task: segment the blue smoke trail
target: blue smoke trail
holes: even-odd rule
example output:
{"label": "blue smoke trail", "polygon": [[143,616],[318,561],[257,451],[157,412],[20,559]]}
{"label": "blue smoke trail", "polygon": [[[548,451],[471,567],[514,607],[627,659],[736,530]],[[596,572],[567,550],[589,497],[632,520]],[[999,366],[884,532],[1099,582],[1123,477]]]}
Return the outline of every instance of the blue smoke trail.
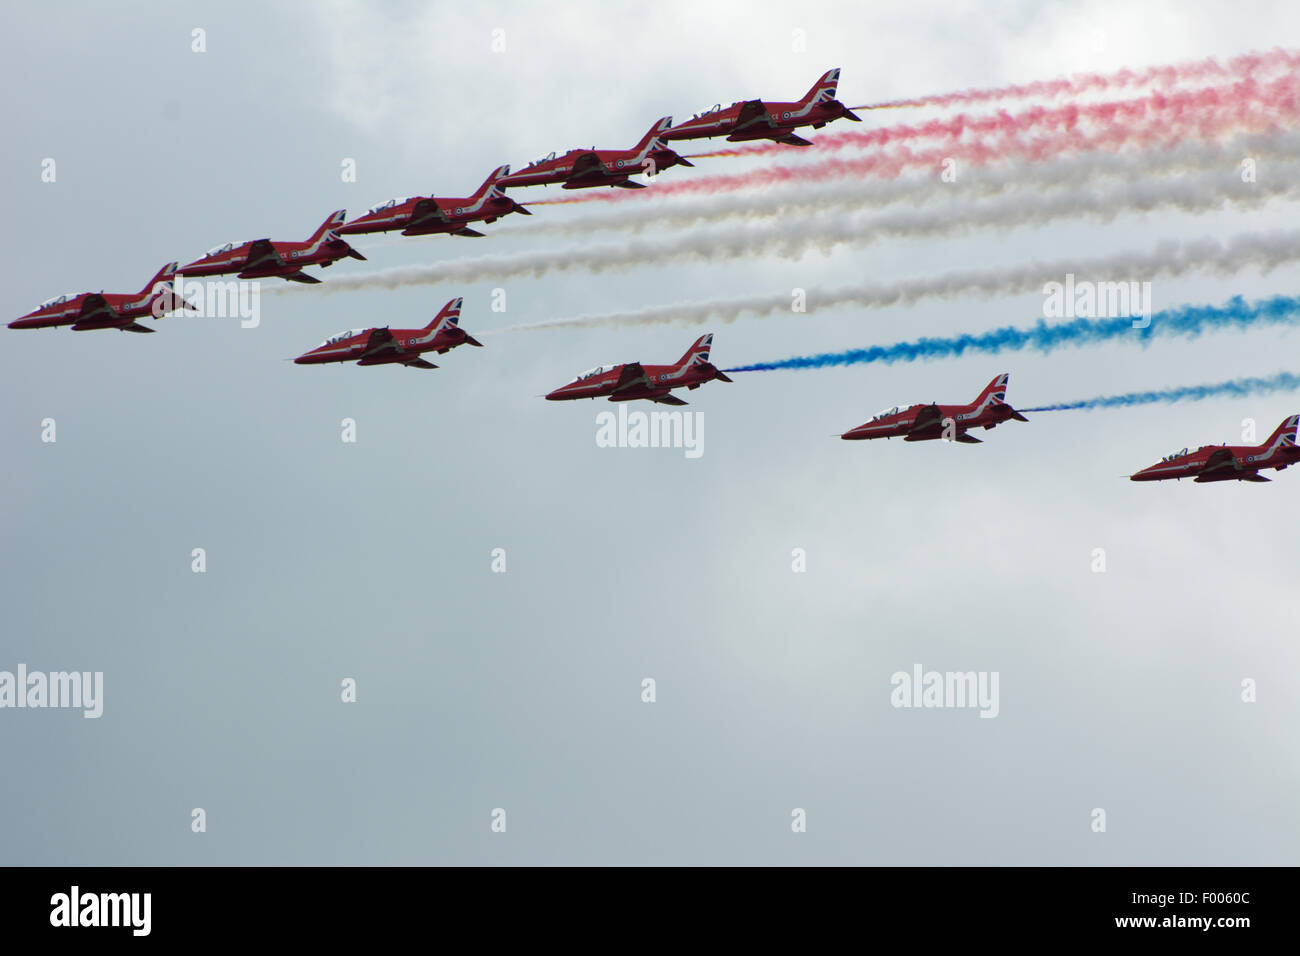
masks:
{"label": "blue smoke trail", "polygon": [[1055,404],[1033,408],[1020,408],[1021,413],[1120,407],[1166,402],[1189,401],[1199,401],[1220,396],[1245,397],[1279,391],[1300,389],[1300,375],[1287,372],[1280,372],[1270,377],[1242,378],[1214,384],[1174,387],[1163,389],[1098,397],[1072,402]]}
{"label": "blue smoke trail", "polygon": [[791,358],[726,369],[726,373],[788,369],[810,369],[871,363],[890,363],[956,357],[969,353],[995,354],[1010,350],[1034,349],[1044,353],[1060,348],[1127,339],[1145,344],[1155,335],[1195,338],[1205,332],[1242,329],[1258,324],[1280,324],[1300,321],[1300,297],[1280,296],[1249,303],[1237,295],[1221,306],[1187,306],[1155,312],[1146,328],[1135,328],[1131,317],[1104,319],[1081,319],[1050,325],[1042,320],[1032,327],[1006,327],[983,333],[920,339],[910,342]]}

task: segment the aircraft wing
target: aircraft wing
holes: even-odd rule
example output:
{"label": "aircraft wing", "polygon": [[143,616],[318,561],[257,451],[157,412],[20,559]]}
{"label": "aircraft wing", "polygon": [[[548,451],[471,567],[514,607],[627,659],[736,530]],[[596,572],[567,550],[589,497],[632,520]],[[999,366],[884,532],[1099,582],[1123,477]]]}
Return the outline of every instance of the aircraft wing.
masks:
{"label": "aircraft wing", "polygon": [[280,266],[285,265],[284,261],[276,251],[270,239],[261,239],[252,243],[242,270],[246,271],[264,267],[269,265]]}
{"label": "aircraft wing", "polygon": [[623,365],[619,378],[615,384],[612,394],[616,394],[641,385],[650,386],[650,382],[643,368],[638,361]]}
{"label": "aircraft wing", "polygon": [[811,141],[805,139],[795,134],[789,130],[771,136],[772,141],[794,146],[812,146]]}
{"label": "aircraft wing", "polygon": [[366,357],[388,349],[397,351],[401,350],[390,330],[386,328],[377,328],[371,330],[361,357]]}
{"label": "aircraft wing", "polygon": [[941,425],[942,415],[937,405],[928,405],[919,411],[914,422],[909,430],[909,434],[925,431]]}
{"label": "aircraft wing", "polygon": [[1228,449],[1222,449],[1211,454],[1207,459],[1205,464],[1198,473],[1197,477],[1207,476],[1211,478],[1225,477],[1232,472],[1239,472],[1244,470]]}
{"label": "aircraft wing", "polygon": [[753,100],[743,103],[738,113],[734,129],[736,131],[747,129],[756,125],[765,125],[770,127],[772,125],[770,116],[766,108],[760,100]]}
{"label": "aircraft wing", "polygon": [[116,314],[103,297],[96,293],[85,295],[76,322],[83,322],[95,320],[116,318]]}
{"label": "aircraft wing", "polygon": [[413,205],[410,221],[406,228],[422,226],[432,221],[445,222],[449,221],[447,216],[434,199],[426,198],[418,201]]}
{"label": "aircraft wing", "polygon": [[604,174],[607,170],[595,152],[589,152],[581,155],[574,162],[573,167],[568,178],[570,181],[596,177]]}

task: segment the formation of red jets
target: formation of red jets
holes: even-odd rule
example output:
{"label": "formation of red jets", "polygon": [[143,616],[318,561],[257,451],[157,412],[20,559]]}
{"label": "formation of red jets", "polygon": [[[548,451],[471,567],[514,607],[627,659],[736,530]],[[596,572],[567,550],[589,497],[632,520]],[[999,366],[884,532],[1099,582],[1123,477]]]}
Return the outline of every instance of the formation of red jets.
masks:
{"label": "formation of red jets", "polygon": [[[470,198],[419,196],[390,199],[348,223],[344,209],[333,213],[304,243],[262,239],[222,244],[180,269],[172,262],[157,274],[143,293],[134,294],[79,293],[53,297],[8,325],[12,328],[42,328],[66,325],[77,331],[106,328],[145,333],[153,330],[135,323],[134,319],[193,306],[175,301],[170,279],[177,271],[186,276],[235,275],[238,279],[278,278],[310,284],[321,281],[302,270],[309,266],[327,267],[344,258],[366,259],[341,237],[349,235],[394,231],[411,236],[438,234],[482,237],[470,224],[481,222],[490,224],[511,213],[531,215],[528,208],[506,196],[506,188],[557,184],[568,190],[601,186],[644,188],[630,177],[641,174],[654,175],[675,165],[693,166],[669,147],[669,140],[724,136],[731,141],[771,140],[798,146],[812,145],[792,133],[798,127],[820,128],[840,117],[861,120],[835,99],[840,69],[828,70],[798,102],[745,101],[707,111],[674,128],[671,117],[659,119],[633,148],[624,150],[574,149],[559,157],[554,153],[511,175],[509,165],[497,168]],[[164,308],[153,310],[154,299],[165,295]]]}
{"label": "formation of red jets", "polygon": [[[137,319],[196,307],[180,298],[171,285],[173,275],[203,276],[234,275],[239,279],[277,278],[304,283],[320,283],[302,270],[309,266],[327,267],[344,258],[366,259],[342,236],[393,231],[409,236],[442,234],[481,238],[471,223],[492,223],[508,214],[532,215],[525,206],[507,196],[506,188],[549,185],[570,189],[601,187],[645,188],[633,175],[655,175],[674,166],[694,166],[669,145],[674,141],[721,137],[731,142],[771,141],[797,147],[813,145],[794,132],[801,127],[821,128],[837,119],[862,120],[836,99],[840,69],[828,70],[801,100],[790,102],[738,101],[725,108],[719,104],[674,127],[671,117],[662,117],[631,149],[572,149],[559,156],[554,152],[514,173],[502,165],[468,198],[418,196],[390,199],[349,222],[344,209],[334,212],[302,243],[261,239],[222,244],[180,269],[177,262],[167,263],[139,293],[86,292],[53,297],[8,325],[16,329],[68,327],[75,331],[106,329],[150,333]],[[643,400],[670,405],[686,405],[672,389],[695,389],[710,381],[733,382],[709,361],[712,333],[700,337],[676,364],[644,365],[639,362],[596,366],[544,396],[551,401],[604,398],[612,402]],[[426,353],[444,354],[461,345],[482,346],[459,326],[462,298],[454,298],[422,329],[365,328],[341,332],[293,360],[302,365],[351,362],[361,365],[397,364],[426,370],[438,367],[420,356]],[[904,441],[942,440],[979,444],[971,429],[991,429],[1007,420],[1028,421],[1005,400],[1009,374],[1000,374],[968,405],[920,404],[887,410],[840,436],[847,440],[902,437]],[[1194,451],[1184,449],[1131,476],[1135,482],[1190,478],[1197,482],[1232,480],[1264,482],[1263,469],[1281,470],[1300,460],[1296,429],[1300,415],[1292,415],[1260,446],[1203,446]]]}
{"label": "formation of red jets", "polygon": [[[917,404],[905,408],[893,407],[841,435],[845,441],[900,437],[905,441],[943,440],[961,443],[981,443],[980,439],[968,433],[975,428],[991,429],[1008,420],[1029,421],[1026,417],[1006,402],[1009,373],[1002,373],[991,381],[972,403],[963,405]],[[1135,482],[1190,478],[1199,483],[1234,480],[1265,483],[1270,479],[1259,473],[1266,469],[1282,470],[1300,461],[1300,448],[1297,444],[1297,429],[1300,424],[1300,415],[1292,415],[1281,423],[1268,440],[1258,446],[1207,445],[1192,451],[1186,448],[1129,477]]]}

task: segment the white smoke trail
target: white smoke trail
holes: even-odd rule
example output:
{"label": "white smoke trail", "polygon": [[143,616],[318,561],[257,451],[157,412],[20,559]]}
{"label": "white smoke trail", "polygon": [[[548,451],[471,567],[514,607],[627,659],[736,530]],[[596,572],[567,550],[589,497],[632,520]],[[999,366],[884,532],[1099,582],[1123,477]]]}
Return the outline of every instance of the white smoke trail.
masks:
{"label": "white smoke trail", "polygon": [[1047,191],[1107,180],[1137,182],[1157,176],[1190,172],[1235,171],[1243,157],[1288,161],[1300,159],[1300,133],[1240,135],[1225,143],[1184,142],[1172,148],[1135,153],[1091,152],[1047,162],[1020,161],[964,172],[957,183],[944,183],[932,174],[889,181],[847,180],[746,193],[729,193],[675,201],[670,205],[622,206],[572,218],[500,227],[495,234],[514,236],[584,236],[596,231],[623,230],[640,233],[649,229],[682,229],[729,219],[755,219],[865,210],[905,202],[915,206],[930,202],[990,198],[1021,189]]}
{"label": "white smoke trail", "polygon": [[[847,306],[869,309],[912,304],[925,299],[948,299],[965,294],[984,297],[1040,291],[1047,281],[1060,281],[1068,274],[1093,281],[1151,280],[1174,277],[1197,271],[1215,275],[1231,275],[1250,266],[1264,272],[1300,260],[1300,231],[1239,234],[1225,243],[1209,237],[1191,241],[1166,240],[1149,252],[1129,251],[1089,260],[1072,259],[1032,263],[1005,269],[960,271],[929,277],[854,286],[809,293],[805,311]],[[502,331],[560,328],[660,324],[699,325],[710,322],[732,322],[744,315],[765,316],[792,312],[791,295],[781,294],[682,303],[619,313],[585,316],[510,327]]]}
{"label": "white smoke trail", "polygon": [[[1032,194],[1013,194],[987,202],[928,209],[907,209],[866,217],[835,219],[819,216],[779,219],[763,224],[691,232],[655,241],[636,239],[624,243],[554,249],[463,259],[342,276],[307,290],[330,292],[460,282],[482,282],[578,271],[596,273],[688,261],[713,262],[770,255],[794,260],[812,250],[827,254],[840,245],[866,246],[882,238],[915,238],[952,235],[983,228],[1005,229],[1041,225],[1062,218],[1090,218],[1107,222],[1121,214],[1167,208],[1194,214],[1218,209],[1229,203],[1254,207],[1274,197],[1300,195],[1300,162],[1271,167],[1263,182],[1245,183],[1234,172],[1207,172],[1170,181],[1123,183],[1105,191],[1082,187],[1059,191],[1045,198]],[[296,286],[275,290],[281,292],[298,291]]]}

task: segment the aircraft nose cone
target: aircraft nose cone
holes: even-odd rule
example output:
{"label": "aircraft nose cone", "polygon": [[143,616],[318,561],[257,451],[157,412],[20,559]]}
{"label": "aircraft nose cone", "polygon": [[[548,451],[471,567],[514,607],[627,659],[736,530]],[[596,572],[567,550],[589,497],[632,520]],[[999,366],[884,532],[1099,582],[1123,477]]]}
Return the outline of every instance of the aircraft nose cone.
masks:
{"label": "aircraft nose cone", "polygon": [[563,399],[565,397],[563,393],[565,389],[559,388],[547,393],[544,397],[548,400],[554,401]]}

